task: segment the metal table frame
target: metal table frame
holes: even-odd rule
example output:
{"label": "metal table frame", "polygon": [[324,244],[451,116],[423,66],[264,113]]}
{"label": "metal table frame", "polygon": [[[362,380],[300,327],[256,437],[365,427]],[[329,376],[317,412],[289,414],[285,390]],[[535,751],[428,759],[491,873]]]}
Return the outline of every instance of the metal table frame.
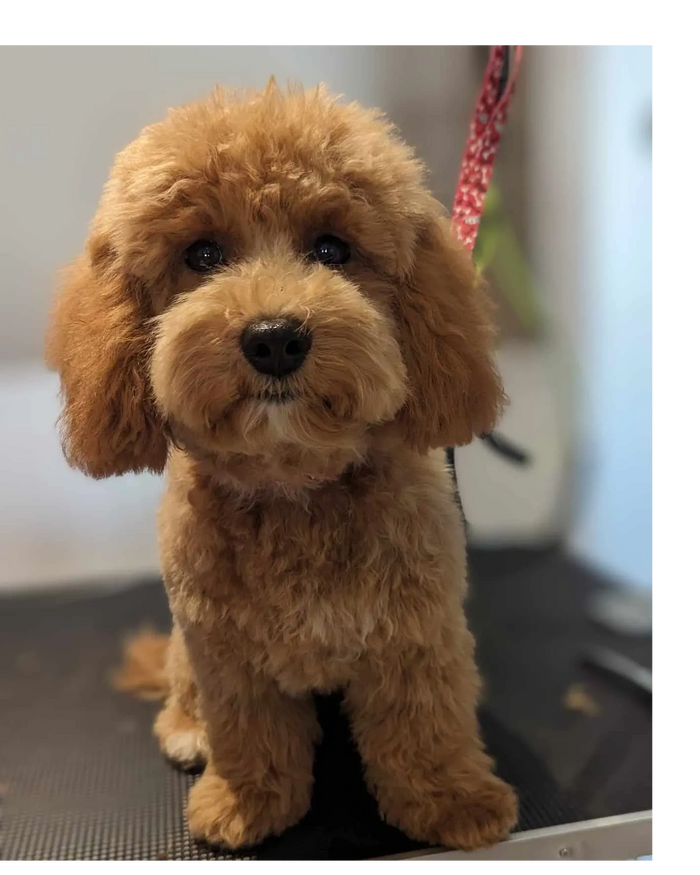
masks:
{"label": "metal table frame", "polygon": [[515,833],[507,840],[490,848],[469,852],[450,850],[427,850],[423,852],[380,858],[386,860],[405,860],[426,861],[449,860],[500,860],[504,861],[545,860],[628,860],[652,854],[652,810]]}

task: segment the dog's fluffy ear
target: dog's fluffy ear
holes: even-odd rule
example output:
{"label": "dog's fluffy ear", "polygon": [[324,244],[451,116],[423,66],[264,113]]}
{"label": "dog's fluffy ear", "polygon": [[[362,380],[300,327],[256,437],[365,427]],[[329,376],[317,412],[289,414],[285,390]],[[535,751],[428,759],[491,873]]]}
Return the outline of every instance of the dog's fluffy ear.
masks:
{"label": "dog's fluffy ear", "polygon": [[447,219],[431,217],[420,231],[412,270],[400,288],[397,303],[404,357],[408,373],[410,396],[398,417],[408,441],[423,453],[432,448],[466,444],[495,427],[505,401],[502,384],[493,358],[494,328],[491,303],[469,255],[453,233]]}
{"label": "dog's fluffy ear", "polygon": [[68,270],[54,307],[46,340],[46,357],[48,365],[60,373],[63,407],[60,419],[64,452],[69,463],[95,478],[143,470],[162,471],[166,460],[167,444],[160,419],[152,400],[148,374],[149,360],[149,335],[137,294],[110,263],[109,248],[105,241],[94,237],[87,251]]}

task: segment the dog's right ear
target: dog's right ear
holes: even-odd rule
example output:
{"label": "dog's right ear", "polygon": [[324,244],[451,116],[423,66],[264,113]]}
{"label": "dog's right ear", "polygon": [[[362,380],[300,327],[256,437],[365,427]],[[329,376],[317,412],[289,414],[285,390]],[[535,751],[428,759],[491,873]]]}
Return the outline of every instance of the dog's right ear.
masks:
{"label": "dog's right ear", "polygon": [[96,478],[143,470],[162,471],[167,457],[167,443],[162,422],[152,398],[149,377],[150,333],[147,327],[144,301],[115,266],[108,240],[96,233],[89,242],[86,253],[70,266],[52,312],[46,343],[46,359],[49,366],[59,372],[63,404],[60,420],[64,453],[69,463]]}

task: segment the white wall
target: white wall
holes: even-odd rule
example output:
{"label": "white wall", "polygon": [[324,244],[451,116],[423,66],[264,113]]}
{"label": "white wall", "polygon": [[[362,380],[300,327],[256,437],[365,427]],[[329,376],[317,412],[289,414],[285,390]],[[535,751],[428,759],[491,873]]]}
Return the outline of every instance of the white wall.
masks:
{"label": "white wall", "polygon": [[588,138],[590,179],[585,215],[585,238],[589,252],[584,275],[587,289],[583,360],[587,363],[583,376],[583,449],[579,513],[571,535],[572,549],[625,583],[642,588],[652,587],[652,416],[651,381],[652,305],[651,274],[651,47],[609,47],[594,50],[591,60],[596,123]]}
{"label": "white wall", "polygon": [[57,377],[36,362],[0,368],[0,403],[2,411],[2,426],[0,433],[0,589],[44,587],[91,579],[124,578],[158,572],[155,529],[155,512],[162,485],[160,478],[147,475],[127,476],[107,481],[94,481],[69,468],[63,458],[55,426],[59,410]]}
{"label": "white wall", "polygon": [[530,55],[531,112],[529,146],[530,221],[534,266],[552,321],[562,369],[575,377],[562,385],[570,395],[569,412],[572,461],[568,486],[568,543],[574,553],[621,582],[646,589],[651,581],[651,47],[546,47]]}

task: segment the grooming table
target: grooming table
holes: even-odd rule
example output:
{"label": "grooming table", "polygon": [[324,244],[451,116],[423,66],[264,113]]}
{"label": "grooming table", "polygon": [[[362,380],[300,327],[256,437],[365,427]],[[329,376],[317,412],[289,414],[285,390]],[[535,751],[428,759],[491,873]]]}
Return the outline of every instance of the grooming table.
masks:
{"label": "grooming table", "polygon": [[192,841],[182,818],[186,793],[196,776],[176,771],[161,756],[150,730],[158,704],[134,700],[109,688],[109,672],[118,664],[123,637],[146,624],[168,629],[167,606],[160,584],[149,582],[128,587],[0,599],[0,858],[10,860],[370,859],[374,858],[461,859],[623,859],[651,853],[651,811],[584,822],[530,750],[486,711],[480,716],[488,748],[497,761],[499,773],[517,788],[522,806],[518,831],[507,841],[489,849],[467,854],[417,844],[380,820],[374,800],[364,787],[360,763],[335,696],[317,698],[317,709],[325,734],[316,754],[314,798],[311,811],[298,825],[258,846],[236,853]]}

